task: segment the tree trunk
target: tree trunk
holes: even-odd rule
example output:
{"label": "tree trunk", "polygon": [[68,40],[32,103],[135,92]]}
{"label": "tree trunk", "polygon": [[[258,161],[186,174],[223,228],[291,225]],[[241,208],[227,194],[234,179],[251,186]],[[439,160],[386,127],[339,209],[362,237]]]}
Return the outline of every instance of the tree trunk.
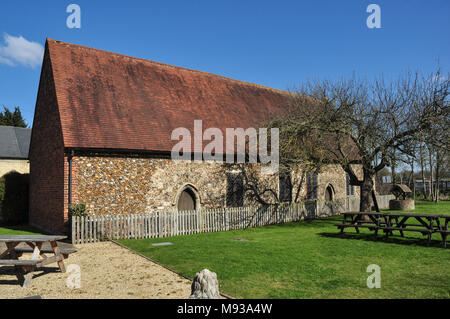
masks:
{"label": "tree trunk", "polygon": [[396,183],[396,163],[395,158],[393,161],[392,159],[391,166],[391,181],[392,185],[395,185]]}
{"label": "tree trunk", "polygon": [[411,170],[408,177],[408,185],[410,189],[412,189],[413,173],[413,165],[412,167],[410,163],[410,166]]}
{"label": "tree trunk", "polygon": [[438,202],[439,200],[439,185],[440,163],[440,159],[439,152],[436,152],[436,162],[435,177],[436,182],[435,191],[435,202]]}
{"label": "tree trunk", "polygon": [[373,175],[370,174],[364,170],[362,185],[360,187],[360,212],[370,212],[371,210],[371,200],[372,192],[374,184],[373,179]]}
{"label": "tree trunk", "polygon": [[433,167],[432,153],[430,149],[429,152],[429,158],[430,176],[430,188],[429,186],[430,191],[430,195],[432,200],[434,200],[434,188],[433,181],[434,183],[433,172],[434,172]]}
{"label": "tree trunk", "polygon": [[296,203],[298,202],[300,193],[304,182],[305,176],[305,172],[303,169],[300,181],[297,189],[296,194],[294,201]]}
{"label": "tree trunk", "polygon": [[416,197],[416,182],[414,174],[414,162],[413,160],[410,164],[411,172],[409,180],[409,186],[412,190],[413,194],[412,193],[413,199],[414,201]]}
{"label": "tree trunk", "polygon": [[420,166],[421,164],[421,174],[423,186],[423,194],[425,200],[426,198],[427,189],[426,185],[425,180],[424,163],[423,158],[421,153]]}

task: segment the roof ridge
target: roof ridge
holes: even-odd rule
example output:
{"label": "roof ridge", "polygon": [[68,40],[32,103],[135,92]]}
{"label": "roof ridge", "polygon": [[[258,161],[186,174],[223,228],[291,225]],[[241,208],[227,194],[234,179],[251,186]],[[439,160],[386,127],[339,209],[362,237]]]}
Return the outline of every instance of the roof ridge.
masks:
{"label": "roof ridge", "polygon": [[228,77],[204,71],[191,69],[189,68],[177,66],[169,64],[141,58],[131,56],[110,51],[95,48],[77,44],[71,43],[66,42],[49,38],[47,38],[47,42],[52,42],[58,45],[64,45],[81,49],[96,51],[106,53],[110,55],[133,60],[149,63],[163,67],[172,68],[185,71],[202,74],[222,79],[229,81],[238,83],[244,85],[256,87],[268,90],[277,92],[283,94],[289,94],[289,91],[273,88],[266,86],[258,84],[235,79]]}
{"label": "roof ridge", "polygon": [[[0,158],[7,158],[24,159],[28,157],[29,143],[27,145],[28,134],[22,134],[28,131],[23,131],[24,127],[19,127],[7,125],[0,125],[0,130],[3,138],[0,141]],[[27,129],[31,132],[31,128],[25,128]]]}
{"label": "roof ridge", "polygon": [[14,138],[15,146],[16,146],[18,151],[21,156],[22,156],[22,154],[19,143],[17,136],[16,130],[14,126],[12,130],[13,132]]}
{"label": "roof ridge", "polygon": [[19,127],[11,125],[0,125],[0,127],[10,127],[20,129],[27,129],[31,130],[31,128],[24,127],[26,128],[22,127]]}

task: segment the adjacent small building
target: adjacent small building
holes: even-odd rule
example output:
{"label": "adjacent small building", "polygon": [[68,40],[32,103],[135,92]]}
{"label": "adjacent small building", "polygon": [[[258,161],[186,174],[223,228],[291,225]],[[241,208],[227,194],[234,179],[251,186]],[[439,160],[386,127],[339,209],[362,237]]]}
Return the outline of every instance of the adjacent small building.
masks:
{"label": "adjacent small building", "polygon": [[0,126],[0,177],[1,177],[10,172],[17,172],[23,174],[29,174],[29,163],[28,156],[31,134],[31,128],[23,128],[8,126]]}

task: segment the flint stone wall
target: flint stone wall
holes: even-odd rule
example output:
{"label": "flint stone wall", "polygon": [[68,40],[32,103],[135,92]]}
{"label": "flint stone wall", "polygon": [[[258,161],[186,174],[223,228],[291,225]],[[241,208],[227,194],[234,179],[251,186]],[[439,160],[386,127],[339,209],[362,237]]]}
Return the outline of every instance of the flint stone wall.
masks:
{"label": "flint stone wall", "polygon": [[[179,195],[186,185],[195,188],[199,198],[198,208],[207,209],[226,207],[227,172],[222,163],[214,162],[174,161],[170,159],[129,157],[81,156],[73,157],[72,184],[73,201],[85,203],[87,208],[87,213],[96,214],[119,214],[150,213],[156,211],[164,211],[176,207]],[[339,166],[329,166],[331,167],[319,175],[318,199],[324,199],[326,187],[331,183],[335,192],[334,198],[346,198],[345,173]],[[272,188],[278,191],[278,175],[263,175],[264,181]],[[297,182],[300,178],[300,172],[292,172],[292,178],[294,186],[293,197],[295,196]],[[306,179],[300,192],[300,199],[306,194]],[[244,202],[244,206],[253,204],[246,198]],[[355,187],[355,198],[358,194],[358,187]]]}

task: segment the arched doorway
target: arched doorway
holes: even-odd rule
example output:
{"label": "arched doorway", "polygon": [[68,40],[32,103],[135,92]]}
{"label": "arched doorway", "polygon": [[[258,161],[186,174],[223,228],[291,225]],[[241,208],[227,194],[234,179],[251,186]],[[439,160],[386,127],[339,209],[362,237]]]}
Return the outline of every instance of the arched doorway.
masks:
{"label": "arched doorway", "polygon": [[178,198],[177,206],[178,210],[196,210],[197,208],[197,198],[193,191],[189,188],[185,188],[180,194]]}
{"label": "arched doorway", "polygon": [[327,186],[325,193],[325,200],[328,201],[332,201],[333,199],[334,193],[332,185],[331,184]]}

